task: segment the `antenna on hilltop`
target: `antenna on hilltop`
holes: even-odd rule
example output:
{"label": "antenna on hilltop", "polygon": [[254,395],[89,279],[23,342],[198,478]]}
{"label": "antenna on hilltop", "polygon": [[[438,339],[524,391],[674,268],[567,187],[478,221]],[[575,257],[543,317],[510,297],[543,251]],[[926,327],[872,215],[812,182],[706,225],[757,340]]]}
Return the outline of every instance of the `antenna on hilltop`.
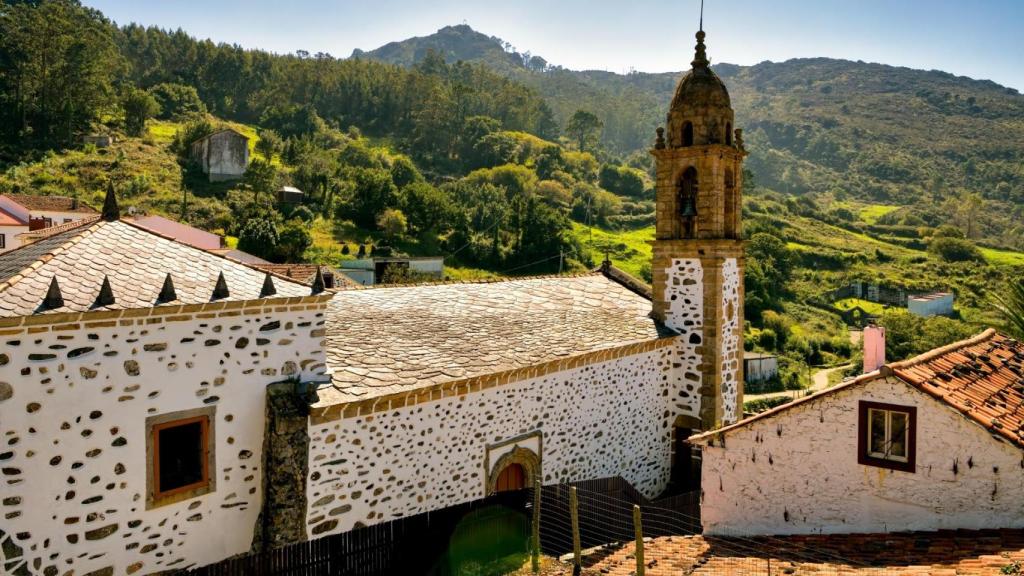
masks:
{"label": "antenna on hilltop", "polygon": [[702,26],[703,16],[703,12],[704,0],[701,0],[700,9],[699,30],[701,31],[703,30]]}

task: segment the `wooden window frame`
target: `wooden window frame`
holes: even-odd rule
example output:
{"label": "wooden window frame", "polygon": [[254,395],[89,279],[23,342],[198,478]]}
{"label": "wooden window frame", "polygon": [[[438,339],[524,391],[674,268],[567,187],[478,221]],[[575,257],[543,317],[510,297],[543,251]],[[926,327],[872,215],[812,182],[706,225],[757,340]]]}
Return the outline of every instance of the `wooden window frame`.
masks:
{"label": "wooden window frame", "polygon": [[2,249],[6,248],[6,234],[4,233],[0,233],[0,249]]}
{"label": "wooden window frame", "polygon": [[[214,492],[216,487],[215,460],[215,406],[165,414],[146,419],[146,445],[147,491],[146,508],[150,509],[171,504]],[[161,491],[159,485],[160,476],[159,469],[160,432],[167,429],[192,424],[197,422],[201,423],[201,429],[203,452],[201,462],[203,463],[202,480],[188,485]]]}
{"label": "wooden window frame", "polygon": [[[916,407],[861,400],[858,406],[858,464],[912,473],[916,471],[917,414]],[[891,412],[899,412],[907,414],[907,452],[906,461],[876,457],[870,454],[870,423],[869,416],[871,410],[879,410]]]}

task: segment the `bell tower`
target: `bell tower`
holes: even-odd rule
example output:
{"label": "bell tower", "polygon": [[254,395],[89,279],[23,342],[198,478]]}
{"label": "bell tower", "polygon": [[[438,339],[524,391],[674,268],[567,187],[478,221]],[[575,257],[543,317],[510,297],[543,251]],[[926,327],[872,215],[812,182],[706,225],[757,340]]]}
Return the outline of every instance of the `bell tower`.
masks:
{"label": "bell tower", "polygon": [[743,276],[744,268],[740,194],[744,151],[741,130],[734,128],[734,115],[727,88],[710,67],[704,42],[705,34],[702,29],[696,33],[697,44],[691,70],[679,81],[667,118],[667,128],[658,128],[655,146],[651,152],[656,161],[656,238],[653,244],[653,316],[681,334],[681,371],[676,408],[692,427],[707,430],[734,422],[742,418],[743,362]]}

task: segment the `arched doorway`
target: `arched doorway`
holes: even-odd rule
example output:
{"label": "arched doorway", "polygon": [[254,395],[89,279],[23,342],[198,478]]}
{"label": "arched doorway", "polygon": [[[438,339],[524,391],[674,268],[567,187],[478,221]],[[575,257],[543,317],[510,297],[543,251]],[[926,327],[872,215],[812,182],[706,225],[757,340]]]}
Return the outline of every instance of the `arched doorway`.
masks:
{"label": "arched doorway", "polygon": [[522,490],[528,486],[527,481],[526,472],[523,466],[517,463],[510,463],[501,470],[497,476],[495,484],[495,492],[499,493]]}

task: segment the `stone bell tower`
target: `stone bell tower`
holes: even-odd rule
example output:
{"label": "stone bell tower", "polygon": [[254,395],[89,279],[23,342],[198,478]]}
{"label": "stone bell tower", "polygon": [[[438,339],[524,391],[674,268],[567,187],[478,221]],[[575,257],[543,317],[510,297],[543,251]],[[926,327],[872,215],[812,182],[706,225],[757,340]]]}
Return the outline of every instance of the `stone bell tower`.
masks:
{"label": "stone bell tower", "polygon": [[691,70],[679,82],[667,118],[667,129],[659,128],[653,154],[656,160],[656,239],[653,243],[653,316],[681,333],[682,379],[677,406],[691,427],[707,430],[734,422],[742,418],[743,358],[743,243],[741,239],[741,169],[745,155],[740,130],[734,128],[734,116],[726,86],[711,69],[705,50],[703,29],[697,32],[696,51]]}

